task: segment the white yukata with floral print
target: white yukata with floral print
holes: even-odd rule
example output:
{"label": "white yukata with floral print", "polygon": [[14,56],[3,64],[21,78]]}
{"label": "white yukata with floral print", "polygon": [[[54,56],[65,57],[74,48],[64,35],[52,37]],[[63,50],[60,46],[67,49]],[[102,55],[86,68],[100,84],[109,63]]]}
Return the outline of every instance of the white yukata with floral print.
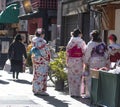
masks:
{"label": "white yukata with floral print", "polygon": [[[87,45],[85,55],[85,63],[87,63],[90,67],[91,68],[95,69],[96,68],[97,69],[102,67],[106,67],[108,63],[107,64],[108,58],[107,47],[106,46],[103,42],[98,43],[100,42],[98,42],[90,41]],[[96,49],[96,47],[99,45],[104,45],[103,49],[105,46],[106,49],[103,50],[104,52],[100,54],[97,54],[96,50],[97,52],[97,50],[100,51],[98,50],[102,51],[100,49]]]}
{"label": "white yukata with floral print", "polygon": [[[69,91],[69,94],[72,96],[80,96],[81,80],[82,73],[83,69],[83,59],[86,46],[85,42],[80,38],[82,37],[71,37],[71,38],[66,48],[67,56],[68,73]],[[77,50],[79,51],[75,52],[77,48],[79,49]],[[69,55],[73,53],[75,55]],[[76,47],[75,50],[72,48]],[[71,50],[73,51],[70,51]]]}
{"label": "white yukata with floral print", "polygon": [[[85,55],[85,62],[89,67],[89,69],[98,69],[104,67],[108,67],[109,65],[109,60],[108,56],[107,49],[106,45],[102,42],[98,42],[90,41],[87,45]],[[86,95],[89,96],[90,96],[91,82],[91,78],[90,74],[87,78],[86,76]]]}
{"label": "white yukata with floral print", "polygon": [[48,69],[48,64],[50,60],[50,52],[45,40],[43,38],[39,37],[34,37],[32,40],[33,48],[31,49],[33,64],[33,90],[34,94],[40,94],[41,92],[45,92],[47,87],[47,83]]}

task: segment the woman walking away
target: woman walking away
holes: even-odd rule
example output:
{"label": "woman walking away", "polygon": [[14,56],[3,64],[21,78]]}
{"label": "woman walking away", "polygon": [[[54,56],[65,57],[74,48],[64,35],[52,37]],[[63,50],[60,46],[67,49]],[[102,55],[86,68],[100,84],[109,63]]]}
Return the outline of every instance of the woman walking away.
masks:
{"label": "woman walking away", "polygon": [[47,44],[46,43],[45,39],[44,41],[45,32],[42,28],[38,28],[36,31],[35,36],[32,40],[33,48],[31,50],[32,55],[33,67],[33,92],[36,96],[37,94],[44,95],[49,95],[46,92],[47,88],[47,84],[48,70],[48,66],[50,59],[50,52]]}
{"label": "woman walking away", "polygon": [[72,35],[72,36],[70,40],[67,45],[66,49],[67,55],[67,59],[68,73],[68,77],[69,89],[69,93],[71,97],[80,97],[81,80],[81,79],[83,68],[83,58],[86,46],[85,42],[81,39],[82,35],[81,31],[78,29],[73,29],[75,30],[71,33]]}
{"label": "woman walking away", "polygon": [[14,40],[10,46],[8,52],[8,56],[11,62],[11,72],[13,72],[13,79],[18,79],[19,73],[19,72],[23,72],[23,57],[26,59],[27,58],[26,49],[23,43],[22,44],[22,39],[20,34],[17,34]]}

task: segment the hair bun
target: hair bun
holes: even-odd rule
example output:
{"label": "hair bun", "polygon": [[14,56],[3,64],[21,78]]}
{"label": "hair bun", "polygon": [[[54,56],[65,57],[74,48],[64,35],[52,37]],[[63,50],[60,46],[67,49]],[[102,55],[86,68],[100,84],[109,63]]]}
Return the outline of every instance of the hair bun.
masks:
{"label": "hair bun", "polygon": [[18,34],[15,36],[15,40],[19,41],[20,40],[21,42],[22,38],[20,34]]}
{"label": "hair bun", "polygon": [[78,35],[82,33],[80,30],[81,29],[74,29],[72,33],[72,34],[74,37],[78,37]]}
{"label": "hair bun", "polygon": [[116,42],[117,40],[117,38],[115,34],[111,34],[108,38],[109,39]]}
{"label": "hair bun", "polygon": [[92,37],[99,36],[100,34],[98,30],[93,30],[90,34]]}

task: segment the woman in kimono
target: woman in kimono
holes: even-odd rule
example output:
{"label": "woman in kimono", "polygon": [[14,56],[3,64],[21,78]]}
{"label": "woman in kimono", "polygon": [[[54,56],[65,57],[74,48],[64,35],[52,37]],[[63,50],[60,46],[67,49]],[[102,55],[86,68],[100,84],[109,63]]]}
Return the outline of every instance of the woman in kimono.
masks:
{"label": "woman in kimono", "polygon": [[[110,57],[110,61],[111,63],[114,62],[116,63],[119,59],[120,61],[120,44],[118,44],[116,43],[117,39],[116,35],[112,34],[108,37],[110,45],[109,44],[108,49]],[[111,66],[112,68],[112,63]],[[113,65],[113,67],[114,67],[114,66]]]}
{"label": "woman in kimono", "polygon": [[69,93],[71,97],[80,97],[81,80],[81,79],[83,68],[83,58],[86,46],[85,42],[81,39],[82,34],[80,30],[78,29],[74,29],[73,33],[72,31],[72,36],[70,40],[67,45],[66,49],[67,55],[67,59],[68,73],[68,77],[69,89]]}
{"label": "woman in kimono", "polygon": [[[107,47],[104,42],[102,42],[101,38],[100,40],[100,35],[98,31],[96,30],[94,30],[90,33],[91,39],[90,43],[89,41],[86,48],[85,57],[85,61],[86,67],[90,75],[90,69],[98,69],[104,67],[108,67],[109,65],[108,61],[109,63],[107,51]],[[85,97],[90,97],[91,81],[91,76],[89,75],[86,79],[86,92]]]}
{"label": "woman in kimono", "polygon": [[46,93],[47,83],[48,70],[48,66],[50,59],[50,53],[47,43],[46,45],[46,41],[44,39],[45,32],[44,31],[42,28],[38,28],[35,35],[36,35],[32,40],[33,48],[31,50],[33,65],[33,92],[36,96],[36,94],[45,95],[49,95]]}

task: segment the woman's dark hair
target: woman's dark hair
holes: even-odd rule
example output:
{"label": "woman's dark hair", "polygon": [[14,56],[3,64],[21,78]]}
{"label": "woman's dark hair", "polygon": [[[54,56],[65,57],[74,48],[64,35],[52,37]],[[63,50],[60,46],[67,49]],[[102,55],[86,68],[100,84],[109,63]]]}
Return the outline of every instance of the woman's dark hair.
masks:
{"label": "woman's dark hair", "polygon": [[22,41],[22,38],[20,34],[17,34],[15,37],[15,41]]}
{"label": "woman's dark hair", "polygon": [[91,36],[93,41],[97,42],[101,42],[100,33],[98,30],[94,30],[90,33],[90,37]]}
{"label": "woman's dark hair", "polygon": [[111,34],[108,38],[113,41],[116,42],[117,40],[117,38],[115,34]]}
{"label": "woman's dark hair", "polygon": [[38,28],[35,33],[36,36],[39,37],[43,34],[45,34],[45,32],[43,28]]}
{"label": "woman's dark hair", "polygon": [[72,33],[72,34],[74,37],[78,37],[80,35],[78,34],[82,34],[83,33],[79,30],[81,29],[74,29]]}

